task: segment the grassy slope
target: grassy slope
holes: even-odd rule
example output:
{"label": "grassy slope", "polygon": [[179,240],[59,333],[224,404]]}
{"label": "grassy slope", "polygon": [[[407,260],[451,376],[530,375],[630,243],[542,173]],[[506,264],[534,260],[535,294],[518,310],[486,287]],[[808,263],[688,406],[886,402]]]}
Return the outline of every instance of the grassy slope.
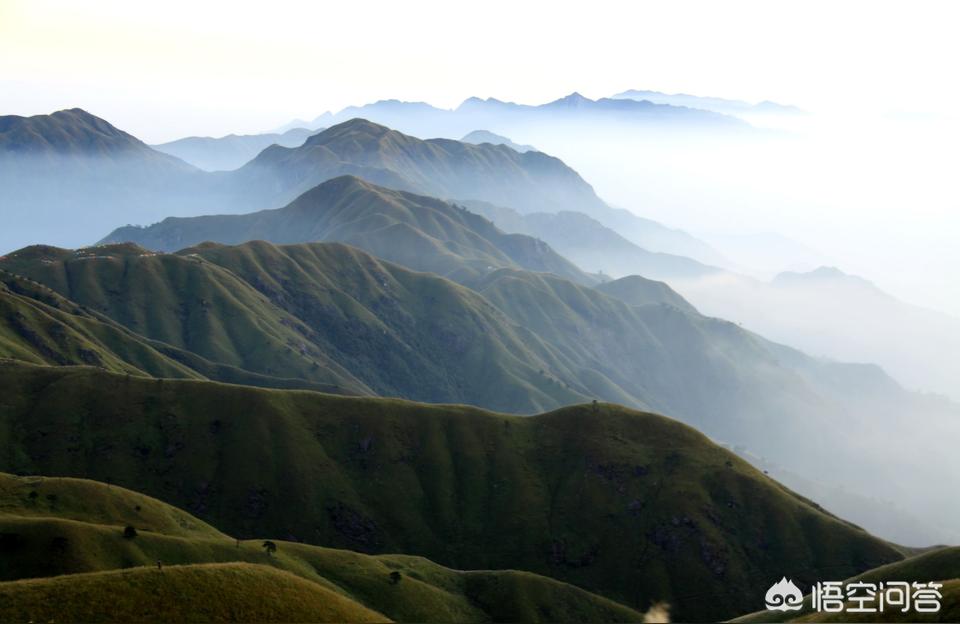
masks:
{"label": "grassy slope", "polygon": [[[337,384],[342,389],[429,401],[467,402],[510,411],[532,412],[586,399],[586,388],[566,388],[544,372],[571,372],[549,347],[529,332],[511,324],[498,310],[469,290],[434,276],[407,271],[340,244],[319,244],[278,247],[258,241],[235,247],[203,246],[172,255],[153,255],[126,244],[73,252],[36,246],[9,255],[1,265],[37,280],[144,335],[214,361],[271,376]],[[227,381],[246,381],[218,376]]]}
{"label": "grassy slope", "polygon": [[510,267],[552,272],[580,283],[591,284],[596,281],[543,243],[525,235],[504,233],[487,220],[446,201],[380,187],[352,176],[344,176],[329,180],[308,191],[283,208],[238,215],[221,215],[186,218],[170,218],[146,228],[126,227],[111,233],[103,242],[133,242],[149,249],[171,252],[207,241],[235,245],[252,240],[266,240],[280,244],[333,241],[354,245],[382,258],[418,270],[456,278],[481,275],[493,267]]}
{"label": "grassy slope", "polygon": [[[277,554],[267,555],[259,540],[238,543],[181,510],[123,488],[85,480],[60,478],[18,477],[0,474],[0,548],[4,552],[0,581],[0,602],[15,595],[0,608],[0,619],[49,619],[83,621],[241,619],[280,621],[362,621],[373,610],[397,621],[637,621],[639,614],[623,606],[563,583],[525,572],[509,571],[461,572],[444,568],[423,558],[399,555],[370,555],[279,541]],[[136,538],[123,538],[122,527],[128,523],[140,528]],[[90,600],[99,592],[118,595],[115,601]],[[139,603],[141,616],[131,617],[129,610]],[[400,582],[390,582],[391,571],[401,574]],[[145,592],[161,595],[164,599],[156,603]],[[23,579],[57,576],[41,582]],[[154,567],[157,560],[164,562],[162,573]],[[202,600],[204,594],[225,599]]]}
{"label": "grassy slope", "polygon": [[0,377],[5,404],[0,425],[0,468],[19,472],[82,476],[112,480],[168,500],[233,533],[245,536],[272,535],[371,552],[409,552],[458,568],[523,569],[561,579],[642,609],[656,599],[670,602],[681,619],[713,619],[743,613],[760,600],[770,578],[784,574],[800,579],[843,577],[900,558],[898,551],[791,493],[691,429],[668,419],[607,405],[573,407],[531,418],[509,417],[460,406],[428,406],[386,399],[348,399],[303,392],[268,391],[209,383],[129,379],[81,368],[53,369],[6,364]]}
{"label": "grassy slope", "polygon": [[[876,583],[889,581],[926,582],[934,581],[943,582],[944,586],[941,590],[943,597],[941,611],[937,614],[899,613],[891,611],[883,614],[833,614],[812,612],[809,595],[805,598],[804,609],[799,612],[775,612],[759,611],[737,619],[741,622],[829,621],[880,621],[953,622],[960,621],[960,547],[943,547],[929,550],[920,554],[867,571],[849,578],[848,582],[861,581]],[[839,580],[833,577],[817,580]]]}
{"label": "grassy slope", "polygon": [[0,584],[0,619],[6,621],[169,622],[383,622],[387,618],[335,592],[285,572],[261,565],[233,563],[167,567],[162,572],[149,567]]}

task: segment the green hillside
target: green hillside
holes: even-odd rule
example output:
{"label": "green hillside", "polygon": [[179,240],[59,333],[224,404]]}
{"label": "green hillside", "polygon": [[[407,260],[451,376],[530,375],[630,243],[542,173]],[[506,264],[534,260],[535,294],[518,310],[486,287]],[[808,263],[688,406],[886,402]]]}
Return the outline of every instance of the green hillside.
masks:
{"label": "green hillside", "polygon": [[383,188],[351,176],[343,176],[325,182],[301,195],[284,208],[239,215],[222,215],[185,218],[170,218],[146,228],[124,227],[113,232],[101,242],[108,243],[132,242],[149,249],[171,252],[209,241],[233,245],[253,240],[265,240],[279,244],[331,241],[346,243],[414,270],[431,272],[457,280],[480,276],[493,268],[508,267],[550,272],[583,284],[592,284],[596,281],[541,242],[524,235],[503,233],[487,220],[450,203],[429,197]]}
{"label": "green hillside", "polygon": [[0,323],[0,355],[34,362],[95,365],[114,370],[164,377],[195,377],[273,387],[299,387],[367,395],[372,392],[338,364],[316,349],[306,349],[303,333],[310,331],[300,322],[263,299],[262,295],[224,270],[193,257],[156,255],[131,245],[73,251],[37,245],[11,254],[0,262],[7,271],[0,273],[0,305],[17,310]]}
{"label": "green hillside", "polygon": [[510,323],[496,308],[472,291],[431,275],[409,271],[340,244],[319,244],[279,247],[256,241],[236,247],[202,246],[175,255],[150,253],[129,244],[74,251],[35,247],[9,255],[0,266],[24,274],[148,337],[213,361],[270,376],[332,384],[343,392],[397,396],[433,402],[462,402],[510,411],[531,412],[587,399],[587,389],[564,386],[542,371],[563,371],[564,378],[573,378],[569,368],[535,335]]}
{"label": "green hillside", "polygon": [[[352,621],[471,622],[500,621],[637,621],[643,616],[623,606],[570,585],[530,573],[515,571],[454,571],[419,557],[399,555],[376,556],[276,540],[274,553],[265,552],[262,540],[236,541],[178,509],[129,490],[92,481],[65,478],[19,477],[0,474],[0,547],[4,555],[0,569],[0,620],[145,621]],[[125,536],[125,526],[135,526],[137,535]],[[93,600],[96,595],[115,596],[113,600]]]}
{"label": "green hillside", "polygon": [[795,495],[690,428],[669,419],[606,404],[576,406],[533,417],[510,417],[461,406],[431,406],[386,399],[343,398],[306,392],[266,390],[204,382],[130,378],[85,368],[50,368],[10,364],[1,365],[0,469],[17,473],[83,476],[134,488],[170,502],[232,534],[247,537],[270,535],[354,551],[415,553],[447,566],[470,569],[518,569],[557,578],[642,610],[660,599],[671,604],[678,619],[715,619],[743,613],[756,605],[771,577],[785,575],[805,580],[849,575],[902,558],[896,549]]}
{"label": "green hillside", "polygon": [[268,566],[248,564],[207,564],[169,567],[161,571],[144,567],[134,569],[74,575],[45,579],[0,583],[0,618],[5,621],[168,622],[384,622],[387,618],[331,590]]}

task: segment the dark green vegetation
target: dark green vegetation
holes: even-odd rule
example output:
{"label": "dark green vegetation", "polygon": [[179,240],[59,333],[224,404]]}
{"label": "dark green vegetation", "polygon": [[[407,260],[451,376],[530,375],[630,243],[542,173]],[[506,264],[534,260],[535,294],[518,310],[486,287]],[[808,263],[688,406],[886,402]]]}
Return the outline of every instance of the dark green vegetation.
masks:
{"label": "dark green vegetation", "polygon": [[529,236],[504,233],[487,220],[451,203],[424,196],[383,188],[351,176],[343,176],[325,182],[303,194],[284,208],[241,215],[223,215],[168,219],[146,228],[128,227],[118,229],[104,239],[103,243],[130,242],[158,251],[175,251],[207,241],[234,245],[257,239],[280,244],[333,241],[354,245],[382,258],[415,270],[435,273],[461,282],[481,276],[495,268],[508,267],[550,272],[581,283],[590,284],[597,282],[543,243]]}
{"label": "dark green vegetation", "polygon": [[[500,415],[462,406],[429,406],[388,399],[334,397],[310,392],[267,390],[194,381],[159,380],[111,374],[88,368],[44,367],[7,363],[0,374],[0,469],[23,474],[82,476],[134,488],[181,507],[233,535],[251,537],[268,535],[358,551],[415,553],[442,564],[465,569],[519,569],[557,578],[643,610],[654,600],[667,600],[680,620],[715,619],[746,612],[759,602],[770,578],[784,574],[807,581],[829,576],[846,576],[902,558],[896,549],[795,495],[690,428],[669,419],[606,404],[576,406],[529,418]],[[149,531],[145,530],[124,544],[137,544]]]}
{"label": "dark green vegetation", "polygon": [[[626,607],[566,584],[526,572],[504,571],[458,572],[417,557],[398,555],[376,556],[267,539],[276,549],[268,555],[261,547],[261,540],[237,541],[181,510],[150,497],[119,487],[82,479],[0,476],[0,621],[378,621],[636,621],[642,616]],[[136,530],[136,536],[126,539],[123,526]]]}
{"label": "dark green vegetation", "polygon": [[[737,619],[738,622],[834,621],[927,622],[960,622],[960,547],[940,547],[867,571],[849,578],[848,582],[862,581],[871,583],[888,582],[911,582],[926,583],[934,581],[943,583],[940,613],[932,614],[918,613],[914,610],[904,614],[895,608],[882,614],[832,613],[816,613],[812,609],[809,595],[805,598],[803,610],[796,612],[779,612],[759,611]],[[833,577],[824,580],[839,580]]]}

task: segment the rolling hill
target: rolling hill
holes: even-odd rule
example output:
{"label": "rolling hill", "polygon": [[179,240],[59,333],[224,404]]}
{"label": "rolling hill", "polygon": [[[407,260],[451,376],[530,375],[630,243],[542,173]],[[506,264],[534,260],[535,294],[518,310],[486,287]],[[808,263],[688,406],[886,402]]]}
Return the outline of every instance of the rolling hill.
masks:
{"label": "rolling hill", "polygon": [[157,151],[174,156],[194,166],[207,171],[221,171],[237,169],[251,160],[264,149],[274,144],[286,147],[298,147],[310,136],[318,131],[301,128],[293,128],[282,133],[272,133],[252,135],[239,135],[233,134],[221,137],[188,137],[165,143],[151,146]]}
{"label": "rolling hill", "polygon": [[[669,419],[607,404],[579,405],[528,418],[501,415],[461,406],[430,406],[395,400],[348,398],[298,391],[265,390],[199,381],[156,380],[118,375],[83,367],[45,367],[3,363],[0,386],[6,407],[0,413],[0,468],[16,473],[80,476],[135,488],[181,507],[232,534],[243,538],[266,535],[371,553],[400,552],[420,555],[454,568],[517,569],[553,577],[634,607],[645,608],[653,601],[667,600],[680,620],[714,620],[745,612],[761,599],[770,577],[786,574],[802,579],[852,575],[903,558],[896,548],[833,516],[781,486],[691,428]],[[49,507],[52,501],[37,488],[36,504]],[[302,547],[283,543],[278,553]]]}
{"label": "rolling hill", "polygon": [[173,506],[117,486],[82,479],[0,476],[0,547],[4,555],[0,579],[0,620],[160,621],[416,621],[420,622],[549,621],[636,621],[642,616],[626,607],[561,582],[528,573],[512,571],[454,571],[418,557],[398,555],[374,556],[276,540],[274,554],[265,552],[262,540],[238,541]]}
{"label": "rolling hill", "polygon": [[280,244],[333,241],[351,244],[387,260],[394,261],[414,270],[431,272],[460,281],[481,276],[494,268],[509,267],[551,272],[586,285],[597,282],[543,243],[528,236],[506,234],[484,219],[448,202],[411,193],[385,189],[351,175],[329,180],[306,192],[284,208],[241,215],[221,215],[186,218],[170,218],[146,228],[128,227],[118,229],[107,236],[102,243],[132,242],[152,250],[174,251],[208,241],[236,245],[253,240],[265,240]]}

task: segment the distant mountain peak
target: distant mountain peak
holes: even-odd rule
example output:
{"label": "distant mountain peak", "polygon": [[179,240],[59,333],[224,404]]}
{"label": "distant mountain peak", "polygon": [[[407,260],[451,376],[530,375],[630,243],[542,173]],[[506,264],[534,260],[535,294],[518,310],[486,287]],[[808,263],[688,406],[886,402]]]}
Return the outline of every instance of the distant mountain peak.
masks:
{"label": "distant mountain peak", "polygon": [[552,106],[559,106],[578,107],[594,103],[594,101],[587,98],[578,92],[575,91],[568,95],[552,102],[547,105]]}

